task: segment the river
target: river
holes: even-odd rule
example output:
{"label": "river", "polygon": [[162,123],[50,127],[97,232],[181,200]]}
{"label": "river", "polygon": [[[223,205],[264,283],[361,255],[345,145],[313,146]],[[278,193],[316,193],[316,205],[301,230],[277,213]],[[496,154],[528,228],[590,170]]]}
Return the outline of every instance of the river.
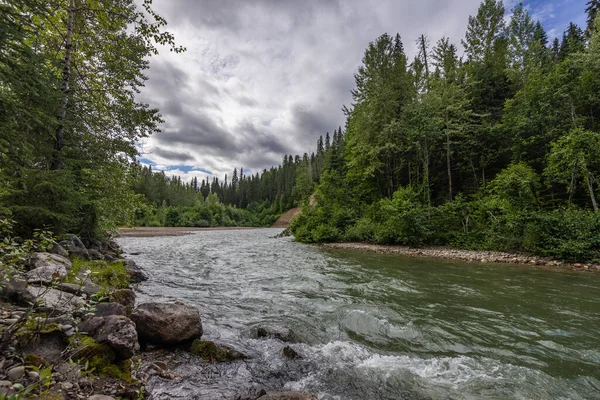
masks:
{"label": "river", "polygon": [[[600,274],[499,264],[476,264],[343,250],[328,250],[295,242],[288,238],[272,239],[281,229],[198,232],[187,236],[118,239],[126,252],[139,254],[130,256],[148,271],[151,279],[138,287],[138,302],[179,300],[202,310],[205,338],[232,346],[250,357],[246,360],[223,364],[206,364],[182,353],[172,359],[172,368],[182,379],[171,382],[154,376],[147,384],[153,398],[228,400],[251,385],[307,391],[316,394],[321,400],[436,399],[600,399]],[[287,344],[275,339],[254,339],[253,332],[258,326],[288,326],[301,340],[290,346],[303,357],[293,361],[282,356],[282,348]]]}

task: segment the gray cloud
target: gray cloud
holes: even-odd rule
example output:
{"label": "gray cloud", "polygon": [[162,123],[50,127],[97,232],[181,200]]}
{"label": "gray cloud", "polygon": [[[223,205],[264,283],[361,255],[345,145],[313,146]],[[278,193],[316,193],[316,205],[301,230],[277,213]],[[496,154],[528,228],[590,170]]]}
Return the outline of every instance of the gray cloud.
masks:
{"label": "gray cloud", "polygon": [[285,154],[300,154],[314,150],[318,136],[345,124],[341,107],[352,103],[350,92],[354,85],[353,76],[361,62],[366,46],[384,32],[401,34],[409,57],[415,54],[415,39],[422,33],[427,33],[433,44],[442,36],[449,36],[454,43],[459,44],[464,35],[469,14],[476,13],[480,0],[424,0],[420,2],[389,0],[154,0],[153,6],[158,13],[166,18],[177,42],[189,49],[184,55],[163,51],[151,61],[147,85],[139,98],[162,110],[165,121],[162,133],[152,136],[145,144],[156,151],[146,157],[161,165],[182,164],[209,169],[219,176],[229,173],[236,166],[258,171],[281,162]]}
{"label": "gray cloud", "polygon": [[170,151],[160,147],[156,147],[152,149],[146,154],[146,158],[150,154],[155,154],[161,157],[171,160],[181,162],[189,162],[194,160],[194,157],[187,153],[182,152]]}

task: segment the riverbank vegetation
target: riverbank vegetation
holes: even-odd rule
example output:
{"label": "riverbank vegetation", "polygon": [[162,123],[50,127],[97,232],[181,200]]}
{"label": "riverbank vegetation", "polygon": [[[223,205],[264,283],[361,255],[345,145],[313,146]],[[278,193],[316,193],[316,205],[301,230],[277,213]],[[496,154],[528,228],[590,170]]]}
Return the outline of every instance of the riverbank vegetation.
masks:
{"label": "riverbank vegetation", "polygon": [[600,260],[600,218],[596,196],[600,163],[600,20],[597,16],[598,2],[590,1],[588,7],[588,25],[584,30],[571,23],[561,39],[550,42],[541,24],[533,20],[521,3],[511,10],[509,19],[501,1],[485,0],[475,16],[470,17],[463,45],[465,55],[447,38],[440,38],[433,46],[425,34],[416,40],[420,51],[412,61],[407,59],[400,36],[383,35],[369,45],[355,79],[352,106],[346,109],[347,121],[343,138],[328,150],[328,162],[316,187],[316,206],[305,205],[292,227],[296,240],[306,242],[364,241],[383,244],[444,245],[461,248],[530,252],[535,254],[573,260]]}

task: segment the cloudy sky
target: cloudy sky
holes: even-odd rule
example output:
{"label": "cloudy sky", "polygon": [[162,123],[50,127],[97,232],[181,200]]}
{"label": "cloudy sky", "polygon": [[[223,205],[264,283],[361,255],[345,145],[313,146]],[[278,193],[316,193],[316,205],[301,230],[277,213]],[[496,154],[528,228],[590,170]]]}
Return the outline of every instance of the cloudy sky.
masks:
{"label": "cloudy sky", "polygon": [[[160,109],[165,120],[162,131],[140,144],[144,154],[140,160],[172,175],[177,174],[188,181],[192,175],[201,178],[230,174],[234,166],[253,173],[280,163],[284,154],[299,154],[312,151],[319,136],[344,124],[343,105],[351,102],[350,91],[354,85],[353,78],[368,43],[383,33],[401,33],[409,58],[415,54],[415,38],[425,32],[433,43],[445,35],[461,48],[460,41],[464,36],[469,15],[475,15],[481,0],[154,0],[154,9],[168,21],[168,30],[175,34],[177,43],[186,47],[188,52],[176,54],[164,50],[152,59],[147,84],[139,99]],[[533,0],[523,2],[533,15],[542,22],[551,37],[560,36],[570,21],[585,26],[585,0]],[[508,11],[516,0],[504,1]]]}

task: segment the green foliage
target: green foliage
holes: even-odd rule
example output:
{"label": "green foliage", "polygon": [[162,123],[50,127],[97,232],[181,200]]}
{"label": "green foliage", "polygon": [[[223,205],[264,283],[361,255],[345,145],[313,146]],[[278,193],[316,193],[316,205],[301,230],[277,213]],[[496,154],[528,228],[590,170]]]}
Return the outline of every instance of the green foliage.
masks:
{"label": "green foliage", "polygon": [[408,66],[398,41],[385,34],[369,45],[357,74],[353,108],[345,110],[348,116],[342,167],[324,173],[316,189],[316,205],[306,205],[291,229],[297,240],[307,242],[339,240],[415,246],[442,245],[473,249],[520,251],[570,260],[598,260],[598,207],[596,195],[600,165],[600,19],[595,2],[588,7],[588,41],[576,24],[570,24],[561,39],[548,48],[548,37],[541,24],[533,19],[522,4],[517,4],[506,23],[503,2],[495,0],[484,0],[475,16],[470,16],[464,42],[466,63],[457,56],[458,52],[446,37],[439,40],[430,55],[424,34],[419,40],[420,52],[412,64]]}
{"label": "green foliage", "polygon": [[109,293],[115,290],[127,288],[130,282],[130,277],[122,261],[114,262],[110,262],[98,260],[89,261],[78,258],[74,258],[72,261],[73,266],[68,275],[67,280],[72,283],[81,283],[79,279],[81,275],[87,276],[94,283],[102,287],[104,292]]}

